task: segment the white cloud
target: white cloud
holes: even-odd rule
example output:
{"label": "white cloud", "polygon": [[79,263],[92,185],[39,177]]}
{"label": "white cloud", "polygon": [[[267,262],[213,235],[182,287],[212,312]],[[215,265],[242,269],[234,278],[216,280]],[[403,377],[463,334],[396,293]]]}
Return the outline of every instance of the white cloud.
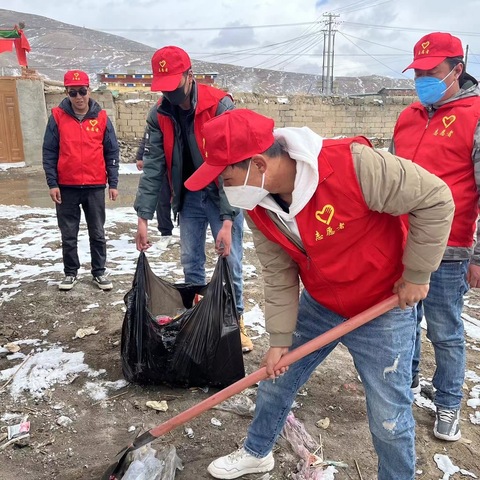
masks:
{"label": "white cloud", "polygon": [[[401,2],[393,0],[366,0],[358,2],[346,2],[338,0],[327,0],[286,2],[279,0],[245,0],[241,2],[230,0],[200,4],[194,0],[138,1],[112,0],[105,2],[86,0],[80,5],[68,3],[59,8],[52,2],[39,2],[35,0],[17,0],[14,5],[6,4],[2,8],[14,8],[18,11],[46,16],[59,21],[123,36],[159,48],[168,44],[180,45],[196,60],[219,61],[244,65],[313,73],[321,73],[324,25],[312,23],[325,20],[324,14],[330,12],[337,13],[336,22],[334,74],[351,76],[373,74],[401,77],[403,69],[411,60],[413,46],[420,37],[432,31],[447,31],[461,38],[465,47],[469,47],[468,70],[473,76],[480,77],[480,37],[478,33],[477,20],[479,9],[478,0],[464,0],[461,6],[449,0],[405,0]],[[228,26],[251,26],[251,29],[220,29]],[[247,49],[249,50],[233,56],[224,54]],[[277,47],[265,46],[285,42]]]}

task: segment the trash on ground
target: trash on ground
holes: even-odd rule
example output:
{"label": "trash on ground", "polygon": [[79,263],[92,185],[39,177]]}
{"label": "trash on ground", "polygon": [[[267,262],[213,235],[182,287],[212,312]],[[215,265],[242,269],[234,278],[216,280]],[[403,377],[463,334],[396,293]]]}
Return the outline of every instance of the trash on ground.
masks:
{"label": "trash on ground", "polygon": [[222,426],[222,422],[221,421],[214,417],[212,417],[211,420],[211,424],[218,427]]}
{"label": "trash on ground", "polygon": [[59,416],[56,421],[57,425],[61,426],[62,427],[66,427],[72,424],[73,422],[73,420],[66,416]]}
{"label": "trash on ground", "polygon": [[89,326],[91,327],[82,328],[78,329],[74,337],[72,338],[83,338],[86,336],[87,336],[99,333],[99,330],[95,330],[97,329],[93,326]]}
{"label": "trash on ground", "polygon": [[233,396],[213,408],[220,410],[232,412],[242,416],[253,416],[255,409],[255,404],[248,396],[238,394]]}
{"label": "trash on ground", "polygon": [[7,352],[14,353],[20,351],[20,346],[15,343],[6,343],[3,348],[4,348],[9,351]]}
{"label": "trash on ground", "polygon": [[136,427],[135,426],[131,426],[128,428],[128,432],[130,433],[135,431],[136,429]]}
{"label": "trash on ground", "polygon": [[157,401],[148,401],[146,402],[146,406],[150,408],[158,411],[162,411],[164,412],[168,410],[168,406],[167,401],[163,400],[159,402]]}
{"label": "trash on ground", "polygon": [[152,448],[150,444],[133,451],[131,455],[132,459],[130,464],[122,479],[125,480],[154,479],[160,480],[163,467],[162,462],[156,458],[156,450]]}
{"label": "trash on ground", "polygon": [[29,433],[30,429],[30,421],[27,421],[26,418],[20,423],[12,426],[8,426],[7,429],[8,440],[18,437],[24,434]]}
{"label": "trash on ground", "polygon": [[[317,443],[306,430],[303,424],[290,412],[287,417],[286,421],[281,434],[290,444],[293,450],[301,459],[297,465],[298,473],[292,473],[292,479],[297,480],[328,480],[334,478],[333,474],[338,472],[330,461],[328,467],[323,460],[322,445]],[[343,465],[343,462],[338,462],[338,466]],[[320,452],[319,456],[316,452]]]}
{"label": "trash on ground", "polygon": [[469,414],[470,422],[475,425],[480,425],[480,411],[475,411],[474,414]]}
{"label": "trash on ground", "polygon": [[189,438],[194,438],[194,433],[193,429],[189,427],[185,427],[184,430],[185,435]]}
{"label": "trash on ground", "polygon": [[442,480],[449,480],[451,476],[458,472],[459,472],[463,475],[468,476],[472,478],[477,478],[477,476],[471,472],[460,468],[452,463],[451,459],[447,455],[441,454],[434,454],[434,460],[436,464],[438,469],[445,473],[444,474]]}
{"label": "trash on ground", "polygon": [[121,478],[124,480],[174,480],[175,476],[176,470],[183,470],[183,465],[181,460],[176,453],[176,448],[172,445],[167,445],[158,452],[148,444],[128,454],[127,461],[130,463],[125,473]]}
{"label": "trash on ground", "polygon": [[319,420],[314,424],[318,427],[323,429],[327,429],[330,425],[330,421],[329,417],[325,417],[325,418]]}

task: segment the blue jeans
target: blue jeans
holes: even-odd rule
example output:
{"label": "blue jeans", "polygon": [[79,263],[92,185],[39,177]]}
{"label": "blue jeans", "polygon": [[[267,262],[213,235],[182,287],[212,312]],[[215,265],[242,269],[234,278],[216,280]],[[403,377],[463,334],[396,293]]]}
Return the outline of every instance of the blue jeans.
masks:
{"label": "blue jeans", "polygon": [[464,261],[442,262],[439,268],[431,276],[429,293],[425,299],[417,305],[417,332],[412,370],[413,376],[418,375],[421,350],[421,330],[420,323],[424,314],[427,325],[427,337],[433,344],[436,363],[436,370],[433,377],[433,385],[436,390],[434,403],[437,407],[449,409],[459,409],[461,402],[466,363],[466,356],[463,319],[461,317],[464,302],[463,297],[469,288],[466,278],[469,262]]}
{"label": "blue jeans", "polygon": [[105,208],[105,187],[80,188],[60,187],[62,203],[56,204],[57,220],[61,233],[64,270],[66,276],[76,276],[80,266],[77,247],[82,208],[84,212],[88,230],[91,256],[91,272],[93,276],[100,276],[105,274],[106,254],[106,243],[104,227],[106,217]]}
{"label": "blue jeans", "polygon": [[[413,308],[403,310],[396,308],[292,364],[286,373],[273,381],[262,381],[259,386],[254,419],[249,428],[244,447],[249,453],[259,458],[266,456],[272,449],[281,431],[297,392],[308,379],[314,370],[336,346],[341,341],[350,352],[365,389],[368,419],[374,446],[378,456],[378,480],[413,480],[415,476],[415,424],[412,412],[411,369],[415,331],[415,317]],[[294,334],[292,349],[297,347],[343,322],[344,318],[324,308],[304,290],[301,296],[296,330]]]}
{"label": "blue jeans", "polygon": [[[220,219],[219,209],[205,191],[192,192],[188,190],[185,194],[182,209],[179,216],[181,255],[181,261],[184,272],[185,282],[195,284],[202,285],[206,283],[205,267],[206,257],[205,249],[207,228],[209,224],[215,241],[223,223]],[[243,252],[243,210],[234,220],[232,231],[232,242],[230,254],[227,258],[234,285],[237,311],[240,315],[244,312],[243,293],[242,260]]]}

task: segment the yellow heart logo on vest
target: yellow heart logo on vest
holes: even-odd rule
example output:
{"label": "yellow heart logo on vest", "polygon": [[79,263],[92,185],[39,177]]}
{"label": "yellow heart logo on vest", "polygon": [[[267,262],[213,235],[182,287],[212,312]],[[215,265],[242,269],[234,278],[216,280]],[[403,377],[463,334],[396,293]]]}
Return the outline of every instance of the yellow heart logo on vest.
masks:
{"label": "yellow heart logo on vest", "polygon": [[431,44],[429,43],[431,42],[427,41],[425,43],[424,41],[421,45],[423,50],[424,48],[424,50]]}
{"label": "yellow heart logo on vest", "polygon": [[456,121],[456,116],[454,115],[450,115],[452,116],[444,117],[443,117],[442,121],[445,127],[446,128],[447,128],[451,125]]}
{"label": "yellow heart logo on vest", "polygon": [[95,127],[98,123],[98,121],[96,120],[90,120],[89,122],[92,127]]}
{"label": "yellow heart logo on vest", "polygon": [[327,204],[320,210],[316,211],[315,215],[316,219],[323,223],[327,225],[329,225],[333,217],[334,213],[334,207],[331,205]]}

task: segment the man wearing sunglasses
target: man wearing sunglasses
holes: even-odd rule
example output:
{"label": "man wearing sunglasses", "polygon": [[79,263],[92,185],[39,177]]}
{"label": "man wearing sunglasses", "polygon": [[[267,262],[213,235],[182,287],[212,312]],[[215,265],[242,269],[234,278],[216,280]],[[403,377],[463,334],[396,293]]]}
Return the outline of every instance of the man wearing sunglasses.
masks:
{"label": "man wearing sunglasses", "polygon": [[64,84],[67,97],[57,107],[53,108],[46,129],[43,146],[43,163],[50,195],[56,206],[58,225],[61,233],[64,270],[65,277],[58,286],[60,290],[71,290],[77,281],[77,273],[80,267],[77,244],[82,208],[84,213],[90,239],[91,269],[94,283],[102,290],[109,290],[113,287],[112,283],[105,275],[106,253],[106,243],[104,230],[105,216],[105,189],[108,182],[110,200],[115,201],[118,194],[119,147],[113,126],[106,113],[97,102],[90,98],[89,77],[85,72],[78,70],[67,71],[64,77]]}

